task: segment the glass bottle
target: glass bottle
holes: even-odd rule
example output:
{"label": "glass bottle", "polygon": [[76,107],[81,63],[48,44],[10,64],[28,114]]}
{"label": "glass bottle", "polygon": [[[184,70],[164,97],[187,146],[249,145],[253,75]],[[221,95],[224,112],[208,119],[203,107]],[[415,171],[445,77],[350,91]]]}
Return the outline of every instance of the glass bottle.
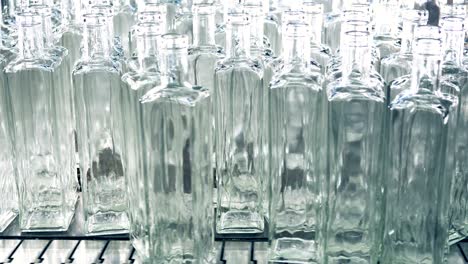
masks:
{"label": "glass bottle", "polygon": [[226,58],[218,64],[215,74],[215,86],[213,103],[216,133],[215,137],[216,145],[216,171],[218,179],[217,226],[217,233],[264,233],[264,184],[265,175],[264,169],[265,158],[261,153],[263,140],[262,136],[263,100],[264,102],[263,71],[262,64],[250,57],[250,32],[247,16],[241,12],[234,10],[227,15],[226,31],[227,35],[226,44]]}
{"label": "glass bottle", "polygon": [[[442,44],[441,39],[433,34],[427,35],[427,31],[432,30],[430,26],[420,26],[417,30],[416,42],[413,54],[413,64],[415,68],[411,75],[411,87],[399,94],[390,106],[391,116],[389,134],[389,139],[386,175],[387,196],[385,237],[381,263],[385,264],[406,263],[444,263],[444,256],[448,244],[447,235],[449,226],[448,217],[450,186],[450,180],[446,179],[446,154],[448,127],[451,118],[449,108],[451,103],[440,96],[439,88],[442,54]],[[419,34],[426,34],[420,38]]]}
{"label": "glass bottle", "polygon": [[325,14],[325,18],[323,31],[324,43],[332,49],[332,52],[335,52],[338,48],[340,44],[340,38],[339,40],[341,29],[341,22],[340,24],[341,16],[341,12],[345,5],[344,0],[330,0],[331,11]]}
{"label": "glass bottle", "polygon": [[156,263],[216,263],[216,252],[214,248],[214,240],[213,179],[211,163],[212,150],[211,143],[211,121],[211,101],[208,89],[191,85],[188,80],[188,38],[182,35],[166,34],[161,37],[161,59],[162,83],[152,89],[141,98],[141,121],[138,126],[140,137],[137,137],[146,148],[142,154],[143,174],[149,181],[148,190],[150,217],[150,240],[152,244],[152,260]]}
{"label": "glass bottle", "polygon": [[1,25],[2,33],[12,34],[16,34],[15,32],[17,27],[16,26],[16,17],[15,19],[16,13],[15,14],[16,6],[16,1],[14,0],[8,0],[4,1],[0,2],[1,11],[0,13],[1,17],[0,22],[1,20]]}
{"label": "glass bottle", "polygon": [[80,49],[82,41],[82,37],[81,14],[81,0],[61,0],[61,6],[62,24],[59,33],[59,41],[60,45],[64,47],[68,50],[70,59],[70,70],[80,57]]}
{"label": "glass bottle", "polygon": [[[150,179],[143,173],[142,168],[141,157],[145,148],[138,139],[138,132],[137,128],[141,121],[142,112],[139,100],[147,92],[152,88],[160,84],[160,75],[158,55],[158,40],[166,28],[161,18],[165,13],[159,14],[158,20],[153,20],[156,16],[147,13],[146,23],[139,23],[134,29],[134,34],[136,45],[136,52],[132,58],[128,60],[129,71],[123,75],[122,80],[126,85],[122,86],[122,98],[121,105],[123,117],[125,121],[124,132],[125,150],[124,161],[129,203],[131,206],[129,207],[130,229],[130,236],[132,243],[135,248],[143,258],[150,258],[149,224],[150,210],[148,191],[148,186],[150,186]],[[138,17],[144,16],[144,13],[140,13]]]}
{"label": "glass bottle", "polygon": [[73,122],[70,92],[62,82],[61,58],[56,56],[51,47],[47,46],[44,37],[48,35],[44,30],[43,17],[36,13],[21,12],[17,15],[18,23],[18,39],[19,51],[18,56],[5,68],[8,84],[7,95],[9,100],[6,104],[11,107],[8,111],[11,115],[11,121],[8,125],[15,155],[15,170],[19,193],[20,228],[24,232],[66,231],[73,217],[77,198],[73,136]]}
{"label": "glass bottle", "polygon": [[[374,44],[377,49],[380,60],[386,57],[399,51],[399,47],[397,44],[397,35],[399,14],[400,2],[402,0],[377,0],[372,3],[373,14],[374,20],[374,34],[373,38]],[[380,66],[376,69],[379,70]],[[392,10],[391,12],[388,10]]]}
{"label": "glass bottle", "polygon": [[[447,155],[447,171],[453,174],[453,182],[451,202],[451,225],[449,238],[451,243],[457,242],[468,236],[468,193],[467,189],[468,185],[468,164],[466,160],[467,155],[465,150],[468,144],[468,138],[465,134],[465,129],[468,128],[468,112],[464,109],[468,109],[468,71],[462,66],[465,33],[464,28],[464,18],[448,15],[441,18],[441,24],[444,37],[445,48],[442,65],[442,80],[449,82],[457,86],[458,89],[447,90],[442,89],[442,93],[449,93],[449,97],[454,97],[458,104],[453,104],[455,108],[451,108],[452,122],[449,128],[449,155]],[[450,174],[448,178],[452,177]]]}
{"label": "glass bottle", "polygon": [[193,43],[193,22],[192,5],[192,1],[194,0],[178,0],[177,9],[177,10],[174,23],[175,23],[175,31],[180,34],[184,34],[188,36],[189,40],[189,43]]}
{"label": "glass bottle", "polygon": [[136,8],[132,5],[131,0],[114,0],[114,8],[115,10],[113,20],[114,33],[117,38],[118,36],[122,48],[126,57],[131,57],[130,48],[129,38],[128,37],[132,27],[136,22]]}
{"label": "glass bottle", "polygon": [[402,18],[401,47],[399,52],[392,54],[381,60],[380,72],[385,81],[388,83],[400,77],[411,73],[413,53],[413,40],[416,27],[423,24],[427,23],[427,12],[422,10],[416,10],[409,9],[405,10],[402,10]]}
{"label": "glass bottle", "polygon": [[127,201],[123,162],[123,130],[122,117],[119,94],[114,92],[119,89],[121,84],[120,80],[121,70],[120,65],[111,58],[112,42],[109,38],[109,17],[96,13],[94,14],[85,14],[83,20],[83,44],[82,55],[73,72],[73,81],[75,96],[76,115],[80,160],[80,169],[82,173],[83,205],[85,217],[85,229],[88,235],[123,233],[128,232]]}
{"label": "glass bottle", "polygon": [[327,89],[328,95],[328,168],[329,172],[322,186],[321,196],[324,200],[320,242],[319,246],[324,263],[377,263],[382,230],[381,216],[383,212],[381,175],[382,153],[381,148],[385,143],[384,124],[386,106],[383,85],[371,78],[371,54],[370,35],[368,31],[360,31],[353,30],[342,32],[342,47],[340,51],[342,55],[342,77],[328,85]]}
{"label": "glass bottle", "polygon": [[318,4],[312,0],[303,0],[303,6],[304,10],[309,19],[309,23],[311,26],[311,58],[315,60],[319,64],[321,68],[321,72],[325,74],[325,69],[331,57],[331,49],[327,47],[322,44],[322,39],[323,17],[324,17],[323,10],[323,4]]}
{"label": "glass bottle", "polygon": [[320,72],[310,69],[310,37],[309,26],[299,16],[297,21],[290,21],[284,24],[285,28],[283,32],[283,52],[284,64],[280,72],[275,74],[269,90],[269,158],[271,183],[269,187],[270,205],[270,237],[271,241],[269,258],[269,262],[280,262],[309,263],[317,261],[314,236],[317,218],[319,181],[325,169],[324,143],[325,139],[323,131],[326,118],[323,100],[322,80]]}
{"label": "glass bottle", "polygon": [[2,202],[0,205],[0,232],[2,232],[8,227],[18,214],[18,199],[17,186],[15,183],[15,177],[13,165],[13,160],[11,156],[12,151],[11,147],[12,143],[9,136],[9,124],[11,116],[9,112],[11,108],[10,102],[8,100],[7,85],[5,73],[3,71],[7,62],[6,58],[0,55],[0,67],[2,71],[0,74],[0,147],[0,198]]}
{"label": "glass bottle", "polygon": [[281,31],[281,24],[280,20],[279,15],[274,8],[270,8],[270,0],[263,0],[262,2],[264,13],[264,33],[270,44],[272,52],[277,56],[280,56],[282,48],[281,46],[282,42]]}

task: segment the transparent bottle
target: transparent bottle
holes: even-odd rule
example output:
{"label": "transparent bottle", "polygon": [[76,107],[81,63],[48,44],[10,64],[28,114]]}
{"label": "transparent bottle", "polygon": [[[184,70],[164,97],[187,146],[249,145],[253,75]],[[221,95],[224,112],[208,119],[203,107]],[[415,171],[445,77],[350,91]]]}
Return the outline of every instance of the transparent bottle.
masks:
{"label": "transparent bottle", "polygon": [[334,52],[338,49],[340,44],[341,21],[341,12],[344,7],[344,0],[330,0],[331,11],[325,14],[324,26],[323,31],[324,43],[332,49],[332,52]]}
{"label": "transparent bottle", "polygon": [[283,32],[283,50],[284,66],[274,77],[269,90],[269,158],[271,183],[269,187],[270,205],[270,235],[271,241],[269,259],[270,263],[317,263],[316,249],[314,237],[316,228],[319,194],[319,181],[325,170],[325,139],[323,129],[325,125],[326,113],[323,102],[322,78],[321,73],[310,69],[310,38],[309,25],[298,17],[298,21],[288,21]]}
{"label": "transparent bottle", "polygon": [[373,80],[371,76],[371,45],[369,32],[352,30],[342,33],[342,47],[340,51],[342,55],[342,77],[331,83],[327,86],[328,98],[328,168],[329,172],[322,185],[321,195],[324,201],[319,248],[324,263],[377,263],[382,231],[382,212],[383,208],[381,176],[382,153],[381,149],[384,145],[385,139],[384,126],[386,106],[385,97],[382,84]]}
{"label": "transparent bottle", "polygon": [[61,8],[62,22],[59,33],[59,41],[60,45],[64,47],[68,50],[70,59],[70,70],[78,60],[81,54],[80,50],[83,36],[82,32],[81,17],[81,0],[62,0],[61,3]]}
{"label": "transparent bottle", "polygon": [[[121,105],[123,117],[125,121],[124,132],[125,149],[124,154],[125,172],[128,191],[129,206],[130,230],[130,237],[133,245],[140,255],[144,258],[150,258],[150,245],[149,232],[150,224],[149,220],[150,214],[150,206],[149,202],[148,189],[151,179],[142,170],[142,154],[145,150],[145,148],[138,139],[138,126],[141,122],[142,108],[139,99],[144,95],[152,88],[160,84],[161,76],[159,68],[158,51],[158,40],[166,28],[163,22],[156,22],[154,14],[148,14],[147,22],[138,24],[134,28],[134,35],[136,47],[136,52],[132,58],[128,60],[129,71],[123,75],[122,80],[126,85],[122,86],[122,98]],[[139,13],[140,18],[145,14]]]}
{"label": "transparent bottle", "polygon": [[398,25],[399,13],[400,4],[401,0],[376,0],[378,1],[373,1],[372,5],[374,21],[374,34],[373,38],[374,44],[377,49],[380,60],[381,59],[385,58],[392,54],[398,52],[400,48],[397,44]]}
{"label": "transparent bottle", "polygon": [[[448,125],[451,117],[449,112],[450,102],[442,98],[439,89],[442,54],[442,41],[431,33],[432,38],[416,36],[416,42],[413,54],[415,68],[411,76],[411,88],[400,93],[390,106],[391,116],[389,135],[388,155],[386,163],[386,181],[387,191],[386,222],[382,264],[406,263],[445,263],[444,257],[448,242],[447,235],[449,226],[448,217],[450,186],[450,180],[446,179],[446,164],[445,160],[447,143]],[[417,30],[418,34],[426,34],[426,30],[432,30],[430,26],[420,26]]]}
{"label": "transparent bottle", "polygon": [[416,10],[408,9],[402,11],[402,18],[401,47],[399,52],[392,54],[381,60],[380,68],[380,72],[385,81],[388,83],[400,77],[411,73],[412,68],[413,48],[413,39],[417,26],[427,23],[428,13],[422,10]]}
{"label": "transparent bottle", "polygon": [[11,122],[8,124],[15,154],[15,170],[19,193],[20,228],[24,232],[66,231],[73,217],[77,198],[76,187],[76,176],[73,137],[73,124],[71,98],[66,86],[62,83],[61,58],[56,56],[50,47],[46,47],[43,17],[35,13],[23,12],[17,15],[18,23],[18,35],[19,55],[5,68],[8,84],[7,95],[9,101],[6,105],[11,107],[8,111],[11,115]]}
{"label": "transparent bottle", "polygon": [[263,170],[265,161],[262,153],[262,125],[264,93],[262,64],[250,57],[250,31],[247,16],[243,13],[234,11],[228,14],[226,26],[227,40],[226,58],[218,64],[215,75],[215,86],[213,102],[216,132],[216,169],[218,180],[217,225],[217,233],[264,233],[264,184],[265,174]]}
{"label": "transparent bottle", "polygon": [[262,2],[264,13],[264,33],[270,44],[272,52],[277,56],[281,55],[282,48],[281,46],[282,42],[281,29],[281,24],[279,15],[276,11],[274,7],[272,9],[270,6],[270,0],[263,0]]}
{"label": "transparent bottle", "polygon": [[468,144],[468,138],[465,134],[465,129],[468,128],[468,114],[466,110],[468,107],[468,71],[463,67],[462,63],[465,33],[464,28],[464,19],[453,15],[449,15],[441,18],[441,24],[444,37],[445,49],[442,65],[442,75],[441,79],[456,85],[459,89],[442,89],[443,94],[448,93],[448,98],[453,97],[458,104],[454,104],[451,110],[452,120],[449,130],[449,137],[447,161],[447,171],[453,175],[446,176],[449,178],[453,177],[451,204],[451,225],[449,238],[451,243],[457,242],[468,236],[468,193],[467,189],[468,185],[468,168],[466,148]]}
{"label": "transparent bottle", "polygon": [[175,32],[187,35],[189,39],[189,43],[193,43],[193,22],[192,5],[192,1],[194,0],[178,0],[177,7],[177,11],[176,13],[174,22],[175,26]]}
{"label": "transparent bottle", "polygon": [[128,232],[127,202],[124,169],[123,165],[124,157],[123,131],[122,110],[120,99],[120,94],[115,92],[119,90],[121,83],[120,79],[121,71],[120,64],[116,63],[111,57],[112,42],[109,38],[108,17],[98,14],[84,14],[83,19],[83,44],[82,55],[73,72],[73,81],[75,96],[76,115],[80,161],[80,170],[82,174],[83,204],[85,219],[85,229],[88,235],[123,233]]}
{"label": "transparent bottle", "polygon": [[211,163],[212,150],[211,143],[211,101],[208,89],[191,85],[188,80],[188,38],[182,35],[168,34],[162,36],[160,49],[161,57],[162,83],[152,89],[141,98],[141,121],[138,127],[141,141],[145,149],[142,153],[143,175],[149,179],[148,191],[150,216],[150,240],[152,244],[152,260],[156,263],[216,263],[216,251],[214,245],[213,177]]}
{"label": "transparent bottle", "polygon": [[0,55],[0,68],[3,70],[0,74],[0,148],[0,198],[2,202],[0,205],[0,232],[2,232],[8,227],[18,214],[18,199],[17,186],[15,183],[15,176],[12,155],[12,145],[11,138],[8,133],[10,132],[9,127],[11,115],[9,111],[11,107],[7,90],[7,85],[5,73],[3,71],[7,62],[6,58]]}
{"label": "transparent bottle", "polygon": [[323,45],[322,42],[322,37],[323,19],[324,15],[323,10],[323,4],[318,4],[313,0],[303,0],[303,6],[304,10],[309,19],[309,23],[311,26],[311,58],[315,60],[319,64],[321,68],[321,72],[324,73],[332,54],[330,48]]}

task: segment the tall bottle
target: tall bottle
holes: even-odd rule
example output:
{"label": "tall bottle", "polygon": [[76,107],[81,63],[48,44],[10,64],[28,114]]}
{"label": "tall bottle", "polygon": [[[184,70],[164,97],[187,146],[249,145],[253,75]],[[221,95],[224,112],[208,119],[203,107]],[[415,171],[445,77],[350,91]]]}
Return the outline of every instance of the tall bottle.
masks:
{"label": "tall bottle", "polygon": [[19,54],[5,69],[8,83],[7,98],[11,119],[8,125],[15,155],[15,170],[19,193],[20,229],[25,232],[66,231],[73,217],[77,198],[73,136],[72,99],[66,86],[62,82],[61,59],[54,51],[52,46],[46,46],[44,36],[47,36],[43,23],[45,19],[36,13],[24,13],[18,14],[18,36]]}
{"label": "tall bottle", "polygon": [[213,102],[216,132],[216,171],[218,178],[217,233],[263,233],[265,224],[264,219],[265,211],[263,203],[264,197],[264,184],[265,174],[263,170],[265,161],[261,154],[263,138],[262,133],[262,125],[264,93],[263,80],[263,68],[261,64],[250,57],[250,32],[247,16],[243,13],[235,10],[227,15],[226,31],[227,35],[226,44],[226,58],[218,64],[215,74],[215,86]]}
{"label": "tall bottle", "polygon": [[11,114],[8,110],[12,108],[8,99],[6,75],[3,71],[7,62],[6,58],[0,55],[0,67],[2,71],[0,75],[0,152],[0,198],[2,202],[0,205],[0,232],[2,232],[8,227],[18,214],[18,199],[17,186],[15,183],[15,178],[12,155],[12,143],[9,136],[9,125]]}
{"label": "tall bottle", "polygon": [[321,196],[325,199],[322,218],[320,252],[323,258],[324,263],[340,263],[344,262],[361,263],[377,263],[382,230],[381,216],[383,212],[381,163],[385,138],[384,127],[386,103],[382,84],[373,80],[370,75],[371,71],[371,56],[370,35],[368,31],[349,30],[342,33],[342,48],[340,52],[342,56],[342,77],[328,85],[328,131],[329,135],[327,151],[328,155],[328,175],[323,182]]}
{"label": "tall bottle", "polygon": [[[468,236],[468,193],[467,189],[468,185],[468,164],[465,159],[467,156],[466,149],[468,142],[468,138],[465,134],[465,129],[468,128],[468,118],[466,110],[468,107],[468,72],[462,65],[465,34],[464,27],[464,19],[453,15],[449,15],[441,18],[441,24],[444,37],[445,49],[442,65],[442,79],[456,85],[459,89],[442,90],[443,93],[448,92],[450,97],[454,97],[458,104],[454,104],[455,108],[452,108],[452,121],[450,125],[448,149],[449,153],[447,156],[448,161],[447,170],[453,174],[453,185],[451,207],[451,217],[450,242],[454,243]],[[447,179],[452,177],[450,174]]]}
{"label": "tall bottle", "polygon": [[299,18],[295,21],[289,21],[285,26],[283,37],[283,51],[284,65],[279,73],[275,74],[269,90],[269,158],[271,182],[269,192],[271,197],[270,206],[270,235],[271,241],[269,262],[302,262],[309,263],[317,261],[314,234],[316,230],[319,194],[319,182],[325,171],[325,134],[323,130],[326,118],[323,99],[321,72],[310,70],[310,38],[309,25]]}
{"label": "tall bottle", "polygon": [[85,229],[88,234],[109,234],[127,232],[129,224],[127,214],[127,202],[123,158],[124,151],[123,136],[123,125],[119,94],[115,92],[120,88],[120,75],[121,69],[119,64],[111,58],[111,43],[108,22],[109,17],[98,14],[85,14],[83,20],[83,44],[82,55],[73,72],[73,81],[75,97],[76,116],[80,161],[80,170],[82,174],[83,204],[86,224]]}
{"label": "tall bottle", "polygon": [[188,59],[187,54],[188,38],[182,35],[166,34],[161,37],[161,59],[162,85],[156,86],[141,98],[141,121],[138,127],[140,136],[136,138],[143,144],[145,149],[142,153],[143,175],[150,180],[147,191],[150,214],[150,241],[152,241],[152,260],[158,263],[216,263],[216,253],[214,245],[213,177],[211,163],[212,150],[211,143],[211,101],[208,89],[191,85],[188,80]]}
{"label": "tall bottle", "polygon": [[[441,60],[442,44],[440,36],[428,35],[427,30],[434,30],[429,26],[420,26],[417,30],[418,34],[413,55],[415,68],[411,76],[411,88],[402,92],[390,105],[391,115],[391,121],[386,173],[387,196],[385,238],[381,263],[385,264],[404,263],[444,263],[444,255],[448,244],[447,235],[449,226],[448,217],[450,186],[450,180],[446,178],[446,154],[448,127],[451,116],[449,110],[450,102],[440,96],[439,88],[441,69]],[[422,38],[418,36],[424,34]]]}
{"label": "tall bottle", "polygon": [[145,148],[138,139],[138,126],[141,121],[142,108],[139,99],[152,88],[160,84],[161,80],[158,55],[158,40],[166,28],[163,17],[165,21],[165,13],[142,13],[138,15],[141,21],[143,16],[148,16],[144,19],[148,22],[137,24],[133,31],[136,44],[136,53],[127,63],[129,67],[129,71],[123,75],[122,80],[126,85],[122,85],[122,98],[121,105],[123,117],[125,121],[124,132],[125,150],[124,161],[129,203],[131,206],[129,207],[130,229],[130,238],[134,247],[138,251],[139,255],[146,259],[151,257],[150,248],[151,241],[148,236],[150,227],[150,208],[148,187],[151,186],[150,179],[147,174],[143,173],[142,168],[141,157],[145,150]]}
{"label": "tall bottle", "polygon": [[402,18],[401,47],[399,52],[392,54],[386,58],[382,58],[380,66],[380,72],[385,81],[388,83],[400,77],[411,73],[413,57],[413,39],[417,26],[427,23],[427,11],[408,9],[402,11]]}
{"label": "tall bottle", "polygon": [[82,23],[81,12],[81,0],[62,0],[61,3],[62,24],[59,33],[59,41],[60,45],[66,48],[69,53],[71,69],[80,57],[80,49],[83,37],[82,28],[81,21]]}

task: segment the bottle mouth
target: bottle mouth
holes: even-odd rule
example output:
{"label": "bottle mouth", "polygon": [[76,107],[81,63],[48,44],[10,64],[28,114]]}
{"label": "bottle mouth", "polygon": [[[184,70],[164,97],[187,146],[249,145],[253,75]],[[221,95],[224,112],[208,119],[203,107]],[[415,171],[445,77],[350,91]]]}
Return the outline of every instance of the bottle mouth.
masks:
{"label": "bottle mouth", "polygon": [[345,44],[346,42],[346,47],[353,48],[370,48],[370,35],[369,31],[359,30],[352,30],[348,31],[343,32],[343,40]]}
{"label": "bottle mouth", "polygon": [[287,10],[289,11],[284,11],[282,17],[283,26],[286,26],[290,24],[305,24],[306,18],[306,13],[302,11],[292,10]]}
{"label": "bottle mouth", "polygon": [[317,3],[313,1],[309,0],[305,0],[303,3],[303,8],[306,13],[310,15],[322,15],[324,11],[324,9],[323,4]]}
{"label": "bottle mouth", "polygon": [[17,14],[17,22],[19,27],[33,27],[42,24],[42,20],[41,16],[37,13],[29,11],[24,11]]}
{"label": "bottle mouth", "polygon": [[102,14],[100,13],[89,13],[83,15],[83,24],[89,27],[98,27],[107,25],[108,21],[108,18]]}
{"label": "bottle mouth", "polygon": [[192,11],[194,14],[205,15],[211,15],[215,13],[216,11],[216,9],[214,5],[206,3],[198,3],[200,4],[196,4],[192,5]]}
{"label": "bottle mouth", "polygon": [[230,11],[227,13],[226,24],[229,25],[235,25],[244,26],[249,24],[250,22],[250,20],[246,13],[236,10],[234,11]]}
{"label": "bottle mouth", "polygon": [[445,31],[464,31],[464,19],[460,17],[454,16],[444,16],[446,17],[442,17],[441,22],[442,30]]}
{"label": "bottle mouth", "polygon": [[169,50],[188,49],[188,38],[186,35],[182,35],[173,33],[169,33],[161,36],[161,48],[164,49]]}
{"label": "bottle mouth", "polygon": [[417,10],[409,9],[403,11],[402,17],[404,21],[407,21],[415,23],[422,25],[427,23],[429,15],[429,13],[425,10]]}

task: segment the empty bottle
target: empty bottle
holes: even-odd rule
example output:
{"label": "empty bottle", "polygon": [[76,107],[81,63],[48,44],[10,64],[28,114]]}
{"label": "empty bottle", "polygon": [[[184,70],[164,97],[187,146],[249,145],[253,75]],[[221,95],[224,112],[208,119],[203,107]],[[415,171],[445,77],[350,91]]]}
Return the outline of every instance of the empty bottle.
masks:
{"label": "empty bottle", "polygon": [[342,47],[340,51],[342,55],[342,62],[341,67],[342,77],[328,85],[328,164],[328,174],[322,185],[321,195],[324,201],[319,248],[324,263],[377,263],[383,226],[382,217],[383,204],[382,197],[382,156],[385,139],[384,126],[386,106],[383,85],[371,78],[371,54],[370,35],[368,31],[347,30],[342,33]]}
{"label": "empty bottle", "polygon": [[388,157],[386,163],[386,182],[387,190],[386,223],[383,256],[380,262],[386,264],[405,263],[444,263],[444,256],[448,243],[447,236],[449,225],[448,217],[450,186],[451,180],[446,178],[446,153],[448,129],[451,116],[449,110],[451,102],[443,99],[439,90],[442,54],[442,43],[440,37],[428,32],[439,30],[430,26],[420,26],[417,30],[416,42],[413,54],[413,64],[416,68],[412,72],[410,89],[401,92],[390,105],[391,115],[389,134]]}
{"label": "empty bottle", "polygon": [[7,96],[9,101],[11,121],[8,125],[15,155],[15,170],[19,193],[20,229],[25,232],[66,231],[73,217],[77,198],[76,187],[73,130],[72,106],[69,88],[63,82],[63,73],[61,69],[62,59],[51,44],[45,42],[46,36],[44,21],[43,17],[36,13],[24,13],[18,14],[18,34],[19,54],[5,69],[8,83]]}
{"label": "empty bottle", "polygon": [[323,130],[326,118],[323,100],[322,80],[319,69],[310,69],[316,66],[310,64],[310,38],[309,25],[302,20],[303,16],[298,16],[295,21],[289,18],[283,32],[283,48],[282,55],[284,62],[282,69],[274,77],[269,90],[269,125],[268,129],[269,137],[269,158],[271,182],[269,192],[271,197],[270,206],[270,235],[271,241],[269,261],[274,262],[314,263],[318,262],[314,237],[316,229],[319,195],[319,182],[325,171],[325,134]]}
{"label": "empty bottle", "polygon": [[181,35],[167,34],[162,36],[160,49],[161,55],[162,84],[152,89],[141,98],[141,120],[138,126],[139,135],[138,139],[144,148],[142,153],[143,177],[148,178],[147,194],[150,213],[150,226],[151,260],[157,263],[216,263],[216,252],[214,248],[214,240],[213,179],[211,163],[212,150],[211,143],[211,124],[210,107],[211,103],[209,91],[199,86],[192,86],[188,80],[188,38]]}
{"label": "empty bottle", "polygon": [[[376,0],[378,1],[373,1],[372,5],[374,21],[374,32],[373,41],[378,53],[380,59],[386,58],[386,57],[399,51],[399,47],[397,44],[397,37],[399,13],[400,4],[401,0]],[[377,66],[377,70],[381,69]]]}
{"label": "empty bottle", "polygon": [[215,85],[213,103],[216,133],[216,171],[218,179],[217,232],[222,233],[263,233],[265,224],[264,219],[264,184],[265,175],[264,168],[265,158],[261,153],[263,140],[262,135],[262,125],[264,93],[262,64],[250,57],[250,31],[247,17],[244,13],[235,10],[227,14],[226,32],[228,36],[226,40],[226,58],[218,65],[215,75]]}
{"label": "empty bottle", "polygon": [[119,39],[125,55],[126,57],[130,57],[132,55],[130,52],[130,45],[128,36],[132,27],[136,22],[136,8],[132,5],[131,0],[114,0],[114,6],[115,12],[114,10],[113,24],[115,36],[117,36]]}
{"label": "empty bottle", "polygon": [[98,13],[83,15],[83,44],[82,55],[73,72],[73,87],[74,85],[77,128],[83,193],[83,205],[86,223],[84,228],[88,234],[106,234],[123,233],[128,231],[127,202],[124,170],[122,157],[124,149],[123,138],[123,125],[119,93],[121,69],[119,64],[111,58],[112,41],[109,37],[109,17]]}

